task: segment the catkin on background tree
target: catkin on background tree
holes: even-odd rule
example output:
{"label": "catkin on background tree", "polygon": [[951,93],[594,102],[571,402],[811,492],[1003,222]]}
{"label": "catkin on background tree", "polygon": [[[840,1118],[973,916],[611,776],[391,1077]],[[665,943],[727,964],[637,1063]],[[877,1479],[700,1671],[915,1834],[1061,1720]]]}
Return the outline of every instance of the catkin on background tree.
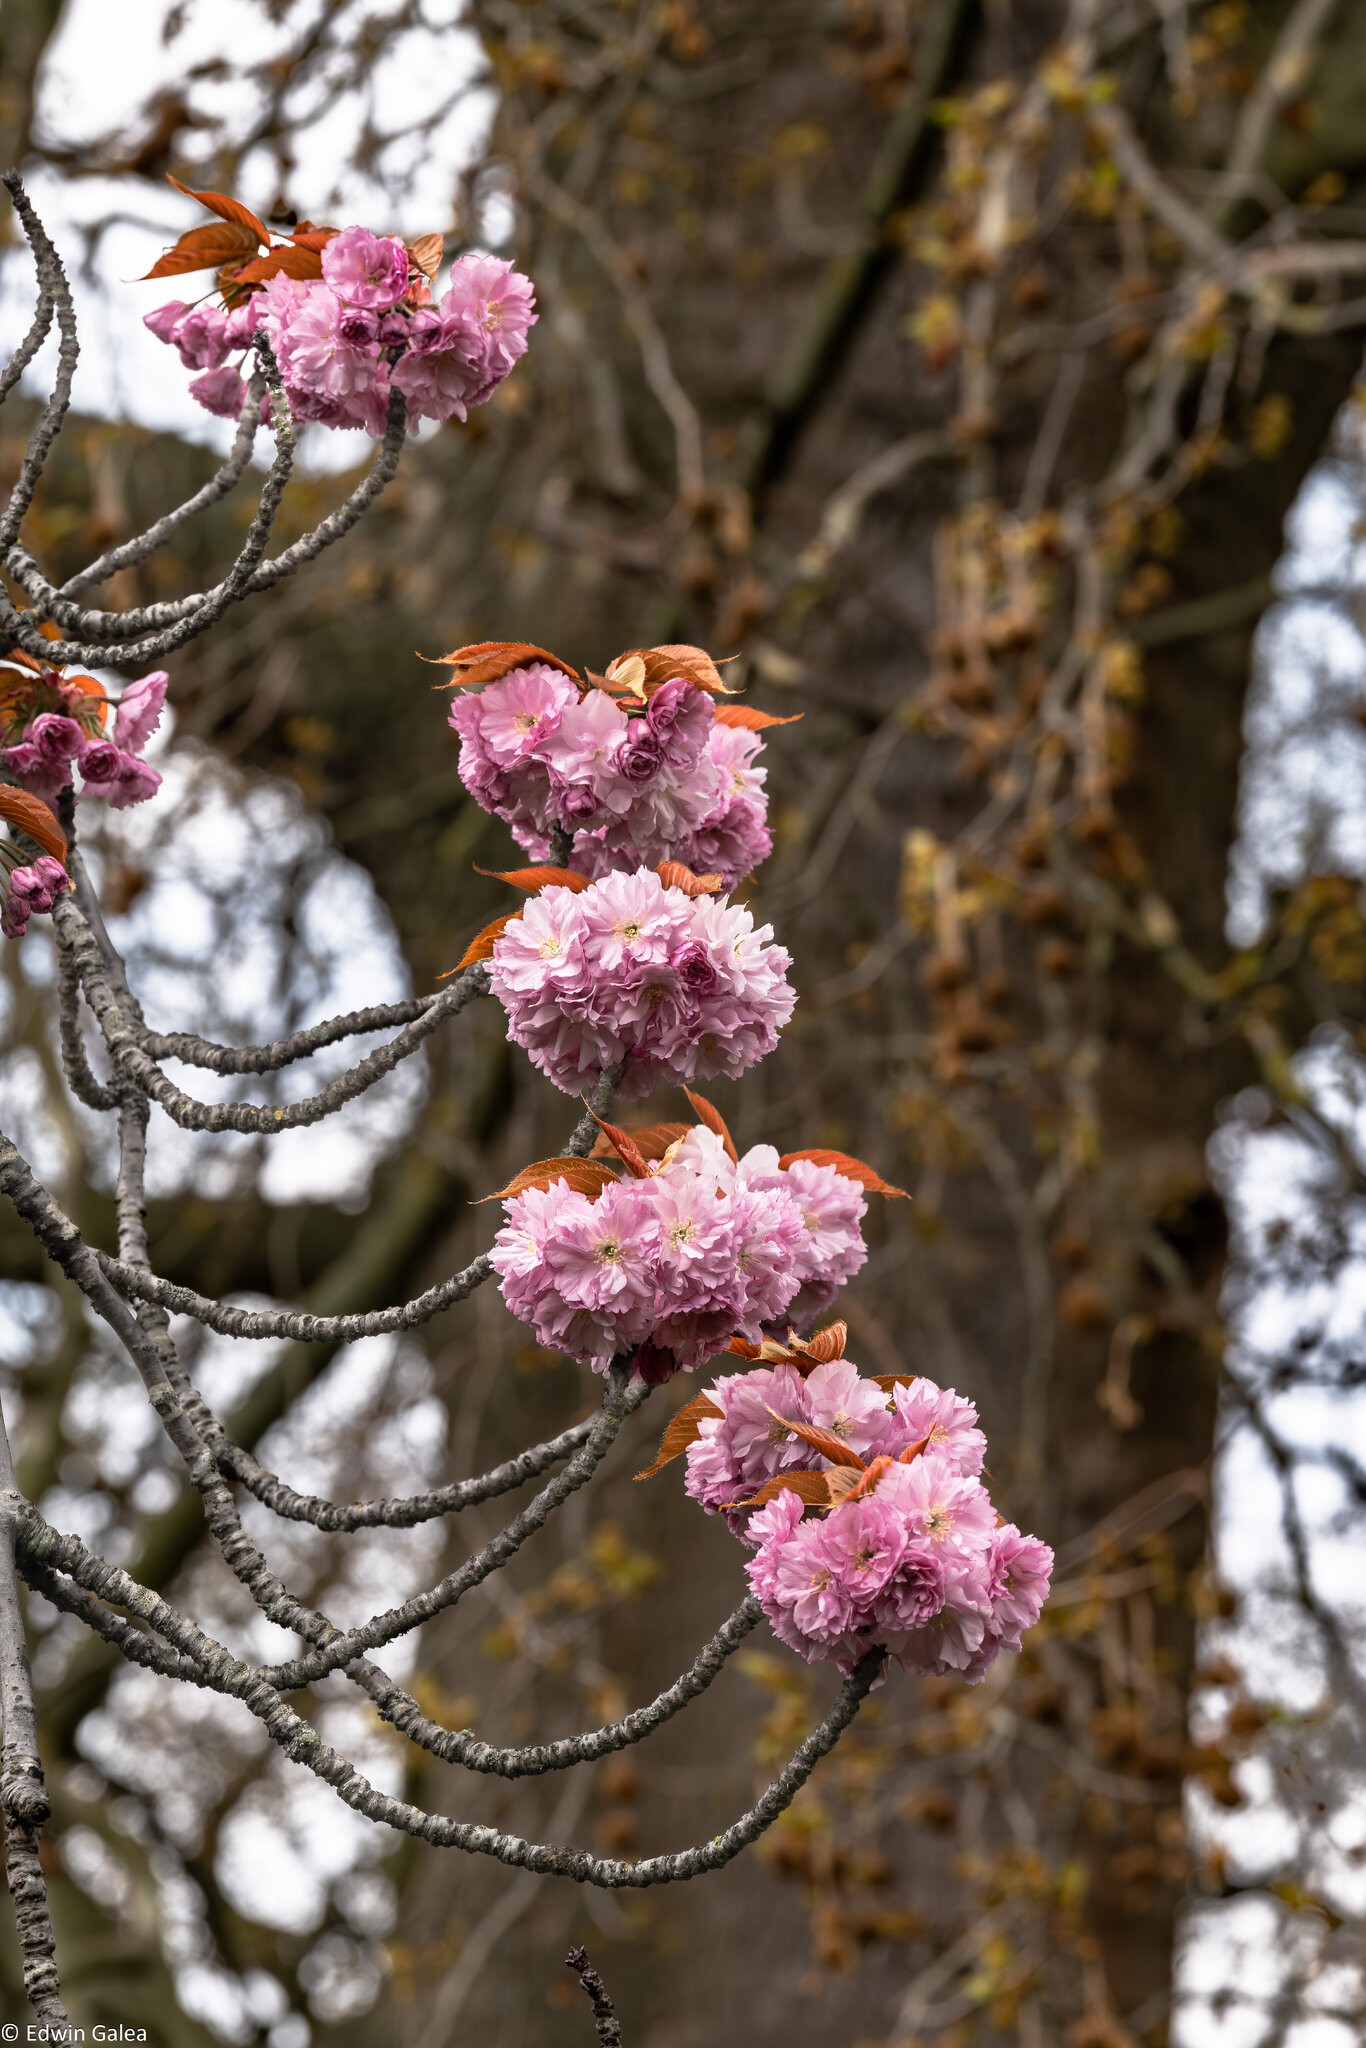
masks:
{"label": "catkin on background tree", "polygon": [[[587,1939],[624,2009],[703,2039],[688,1954],[717,1955],[757,2040],[830,2024],[896,2037],[1154,2038],[1165,2022],[1175,1922],[1276,1873],[1184,1831],[1181,1808],[1247,1801],[1243,1753],[1287,1754],[1252,1685],[1198,1647],[1196,1625],[1226,1598],[1205,1568],[1204,1507],[1216,1412],[1223,1221],[1203,1156],[1221,1102],[1285,1104],[1322,1165],[1319,1214],[1267,1241],[1266,1258],[1342,1274],[1357,1176],[1349,1130],[1289,1063],[1317,1025],[1356,1031],[1359,919],[1353,886],[1324,880],[1290,891],[1256,943],[1230,954],[1223,910],[1249,654],[1288,507],[1350,391],[1358,360],[1361,25],[1349,7],[1157,9],[566,10],[473,11],[500,102],[467,202],[510,193],[543,313],[535,357],[481,436],[410,451],[403,488],[361,543],[222,626],[185,681],[180,729],[304,790],[389,903],[421,989],[504,899],[465,877],[507,859],[431,744],[431,700],[405,652],[517,634],[599,669],[618,648],[687,640],[741,655],[758,698],[807,716],[781,736],[785,786],[761,900],[799,964],[782,1090],[771,1060],[725,1108],[741,1144],[839,1145],[912,1188],[917,1233],[872,1256],[850,1347],[883,1370],[922,1369],[977,1399],[1015,1512],[1059,1546],[1066,1617],[1005,1704],[903,1706],[775,1841],[791,1891],[723,1875]],[[158,1857],[189,1873],[189,1948],[242,1976],[265,1954],[302,2008],[348,1981],[382,2002],[334,2032],[427,2032],[446,2010],[529,2041],[564,2034],[540,1979],[509,2009],[506,1958],[542,1955],[555,1906],[494,1881],[436,1889],[419,1855],[395,1860],[398,1926],[385,1935],[339,1877],[311,1934],[260,1935],[222,1853],[257,1766],[246,1758],[174,1841],[141,1780],[111,1851],[144,1901]],[[181,1203],[151,1220],[178,1233],[164,1269],[204,1294],[312,1288],[325,1311],[399,1298],[478,1249],[453,1207],[561,1142],[490,1037],[482,1086],[461,1092],[433,1049],[430,1114],[358,1217],[278,1204],[269,1236],[247,1192],[227,1233]],[[509,1609],[486,1635],[510,1687],[565,1658],[571,1692],[657,1676],[680,1628],[698,1643],[725,1545],[705,1550],[677,1498],[640,1489],[610,1546],[580,1550],[551,1610]],[[1289,1440],[1270,1398],[1298,1382],[1351,1383],[1351,1332],[1237,1365],[1227,1424],[1259,1432],[1288,1488],[1286,1641],[1350,1703],[1352,1631],[1315,1588],[1292,1484],[1299,1456],[1346,1449]],[[1344,1908],[1307,1849],[1317,1806],[1343,1797],[1343,1715],[1294,1737],[1280,1946],[1301,1971],[1333,1936],[1312,1901]],[[601,1771],[590,1812],[604,1842],[652,1840],[712,1783],[729,1726],[702,1706],[657,1775]],[[277,73],[260,117],[289,201],[290,138],[327,66],[346,93],[412,10],[396,7],[362,45],[346,9]],[[177,129],[175,108],[110,141],[105,163],[233,187],[241,131]],[[50,536],[67,571],[168,503],[113,430],[97,429],[108,462],[87,535]],[[241,1436],[268,1429],[327,1361],[279,1359],[242,1400]],[[109,1667],[82,1660],[49,1717],[59,1757],[106,1695]],[[470,1644],[423,1639],[433,1685],[487,1707]],[[182,538],[183,588],[204,587],[240,539],[213,522]],[[157,1574],[193,1571],[194,1524],[173,1510],[142,1539]],[[647,1587],[614,1619],[648,1565],[688,1547],[699,1565],[667,1604]],[[41,1490],[63,1458],[61,1403],[33,1393]],[[499,1375],[485,1442],[510,1455],[523,1384]],[[751,1665],[775,1729],[793,1718],[791,1676]],[[529,1382],[551,1428],[573,1420],[569,1379]],[[811,1907],[817,1976],[792,1970],[793,1929]],[[439,1357],[453,1414],[482,1399]],[[500,1174],[472,1179],[469,1144],[494,1142]],[[61,1872],[78,1923],[108,1911]],[[51,502],[86,488],[57,453]],[[164,595],[130,570],[119,602]]]}

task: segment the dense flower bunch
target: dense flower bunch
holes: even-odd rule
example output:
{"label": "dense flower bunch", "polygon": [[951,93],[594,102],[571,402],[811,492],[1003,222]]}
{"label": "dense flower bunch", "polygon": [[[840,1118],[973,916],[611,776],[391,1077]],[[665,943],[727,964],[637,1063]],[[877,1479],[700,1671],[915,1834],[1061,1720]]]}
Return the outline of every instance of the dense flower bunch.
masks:
{"label": "dense flower bunch", "polygon": [[677,1165],[713,1179],[721,1193],[778,1190],[799,1209],[803,1229],[794,1253],[795,1291],[771,1321],[802,1328],[832,1303],[840,1288],[864,1265],[868,1254],[860,1226],[867,1210],[864,1183],[883,1193],[899,1193],[862,1168],[863,1182],[849,1170],[859,1164],[844,1159],[839,1167],[819,1158],[794,1154],[782,1159],[773,1146],[756,1146],[735,1159],[712,1130],[698,1125],[679,1142],[672,1156]]}
{"label": "dense flower bunch", "polygon": [[100,798],[117,810],[147,800],[160,788],[161,776],[140,757],[158,724],[167,689],[168,675],[158,670],[127,686],[113,706],[98,679],[44,667],[13,651],[0,668],[0,765],[12,781],[53,807],[79,770],[78,796]]}
{"label": "dense flower bunch", "polygon": [[867,1256],[858,1224],[866,1209],[859,1183],[835,1168],[795,1156],[785,1164],[766,1146],[735,1160],[713,1131],[698,1126],[670,1144],[661,1160],[646,1162],[627,1140],[635,1173],[619,1180],[597,1163],[548,1162],[538,1181],[511,1196],[491,1256],[507,1305],[545,1343],[605,1370],[615,1357],[631,1356],[639,1375],[654,1384],[699,1366],[725,1348],[735,1332],[756,1340],[766,1326],[786,1327],[796,1303],[807,1292],[827,1300]]}
{"label": "dense flower bunch", "polygon": [[742,906],[666,884],[657,872],[645,868],[631,874],[610,874],[590,883],[564,870],[504,927],[491,949],[490,986],[507,1013],[509,1036],[560,1089],[576,1094],[602,1071],[624,1063],[620,1093],[639,1097],[662,1079],[689,1081],[720,1075],[736,1077],[771,1050],[796,1001],[787,977],[790,957]]}
{"label": "dense flower bunch", "polygon": [[763,744],[753,713],[715,704],[711,692],[687,674],[669,675],[641,696],[583,684],[565,667],[531,659],[454,702],[449,721],[461,740],[459,770],[465,786],[481,807],[502,819],[533,858],[545,859],[553,832],[569,834],[572,866],[593,876],[675,859],[700,872],[718,872],[730,889],[771,852],[764,770],[754,764]]}
{"label": "dense flower bunch", "polygon": [[[754,1550],[747,1576],[777,1636],[811,1661],[831,1661],[847,1672],[870,1648],[881,1647],[905,1669],[981,1680],[1002,1649],[1018,1650],[1047,1595],[1053,1559],[1049,1547],[999,1519],[980,1477],[986,1445],[972,1403],[924,1378],[865,1378],[842,1354],[842,1325],[835,1345],[764,1348],[776,1362],[721,1378],[689,1407],[686,1490],[710,1511],[724,1511],[733,1530]],[[812,1361],[823,1348],[841,1354]]]}
{"label": "dense flower bunch", "polygon": [[445,293],[433,304],[428,250],[353,225],[339,231],[313,230],[230,273],[224,306],[171,302],[145,317],[147,328],[177,350],[185,367],[201,371],[188,387],[198,403],[214,414],[237,418],[247,398],[241,365],[258,328],[272,344],[294,419],[384,435],[391,389],[402,392],[410,421],[464,419],[469,408],[485,402],[525,352],[529,327],[536,321],[533,286],[510,263],[487,254],[468,254],[453,263]]}

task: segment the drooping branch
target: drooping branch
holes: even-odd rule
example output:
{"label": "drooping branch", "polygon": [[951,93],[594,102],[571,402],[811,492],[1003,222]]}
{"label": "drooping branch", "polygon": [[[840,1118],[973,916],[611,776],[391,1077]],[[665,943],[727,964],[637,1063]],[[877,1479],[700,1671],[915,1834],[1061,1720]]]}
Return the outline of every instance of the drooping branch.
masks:
{"label": "drooping branch", "polygon": [[39,1854],[39,1833],[51,1810],[39,1756],[31,1674],[16,1575],[16,1528],[25,1503],[18,1493],[7,1431],[0,1413],[0,1809],[3,1819],[7,1882],[14,1902],[26,1994],[37,2020],[62,2027],[71,2024],[61,2000],[53,1930]]}
{"label": "drooping branch", "polygon": [[[39,304],[33,325],[11,364],[19,363],[13,379],[8,374],[0,398],[6,394],[44,338],[54,310],[60,333],[59,359],[52,392],[29,439],[20,470],[0,520],[0,559],[11,549],[32,500],[48,456],[68,411],[79,346],[69,287],[61,261],[30,203],[17,171],[8,170],[0,178],[8,192],[34,256],[39,289]],[[0,618],[17,617],[6,600],[0,600]]]}
{"label": "drooping branch", "polygon": [[879,1649],[868,1653],[841,1684],[834,1706],[805,1739],[755,1804],[722,1832],[690,1848],[629,1863],[561,1845],[531,1842],[487,1825],[462,1822],[383,1794],[283,1701],[264,1673],[254,1670],[122,1570],[95,1556],[76,1537],[57,1531],[26,1504],[19,1530],[21,1555],[69,1575],[80,1587],[137,1615],[206,1674],[215,1688],[243,1703],[287,1756],[311,1770],[355,1811],[439,1847],[452,1847],[493,1858],[507,1865],[609,1889],[638,1889],[687,1880],[725,1866],[773,1825],[847,1729],[882,1670],[885,1658]]}
{"label": "drooping branch", "polygon": [[487,992],[488,970],[480,964],[466,970],[391,1039],[312,1096],[284,1105],[205,1102],[178,1088],[140,1046],[137,1020],[129,1015],[100,955],[100,950],[73,894],[60,897],[52,912],[60,943],[70,949],[77,962],[83,989],[113,1058],[127,1079],[184,1129],[203,1132],[230,1130],[266,1136],[314,1124],[368,1090],[417,1050],[448,1017],[458,1014],[472,998]]}
{"label": "drooping branch", "polygon": [[[423,1714],[418,1705],[375,1667],[352,1667],[349,1675],[362,1684],[382,1715],[405,1737],[441,1760],[505,1778],[539,1775],[600,1758],[645,1739],[708,1689],[729,1658],[763,1618],[758,1601],[748,1597],[703,1648],[691,1666],[650,1704],[598,1729],[549,1743],[518,1748],[499,1748],[476,1738],[469,1730],[446,1730]],[[371,1672],[383,1683],[371,1683]]]}
{"label": "drooping branch", "polygon": [[[467,1296],[490,1277],[493,1269],[486,1253],[479,1254],[468,1266],[405,1303],[379,1310],[327,1316],[299,1309],[249,1309],[218,1301],[97,1251],[99,1265],[123,1294],[192,1317],[217,1333],[238,1338],[303,1342],[349,1342],[420,1326]],[[610,1069],[601,1076],[590,1102],[560,1156],[586,1157],[600,1132],[598,1119],[608,1113],[619,1074]]]}
{"label": "drooping branch", "polygon": [[[89,642],[61,641],[45,643],[47,660],[94,665],[116,659],[121,665],[161,658],[208,630],[234,602],[274,587],[351,531],[395,475],[406,442],[407,414],[402,394],[396,388],[390,395],[386,433],[370,469],[344,502],[274,558],[256,561],[244,576],[234,581],[242,557],[229,578],[205,592],[117,612],[78,607],[45,578],[27,554],[13,549],[6,564],[30,597],[70,631],[89,635]],[[163,535],[143,555],[163,544]]]}
{"label": "drooping branch", "polygon": [[[147,559],[204,510],[230,493],[247,469],[260,425],[260,405],[266,389],[264,379],[257,374],[249,380],[238,426],[229,455],[210,479],[180,505],[158,519],[142,533],[106,551],[65,581],[55,596],[72,601],[77,593]],[[27,573],[39,576],[38,565],[22,550],[16,549],[11,558],[12,573],[27,587]]]}

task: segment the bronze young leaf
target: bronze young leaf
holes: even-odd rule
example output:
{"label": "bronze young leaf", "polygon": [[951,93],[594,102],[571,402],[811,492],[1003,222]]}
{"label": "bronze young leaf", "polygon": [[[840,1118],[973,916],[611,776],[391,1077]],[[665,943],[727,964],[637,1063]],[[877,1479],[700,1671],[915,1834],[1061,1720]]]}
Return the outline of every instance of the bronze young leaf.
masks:
{"label": "bronze young leaf", "polygon": [[16,787],[0,786],[0,817],[40,845],[44,852],[64,865],[67,857],[67,839],[51,809],[39,798],[28,791]]}
{"label": "bronze young leaf", "polygon": [[907,1191],[886,1181],[870,1166],[842,1152],[826,1148],[808,1148],[791,1152],[782,1156],[779,1163],[784,1169],[795,1161],[807,1161],[816,1165],[826,1166],[859,1183],[867,1192],[892,1197],[908,1198]]}
{"label": "bronze young leaf", "polygon": [[638,1481],[653,1477],[667,1464],[683,1453],[700,1435],[700,1423],[707,1416],[720,1418],[724,1412],[705,1391],[691,1398],[675,1415],[665,1429],[656,1458],[650,1465],[633,1476]]}
{"label": "bronze young leaf", "polygon": [[476,866],[475,872],[509,884],[533,895],[548,887],[564,887],[578,893],[590,887],[590,878],[576,871],[549,865],[543,865],[507,871],[495,871]]}
{"label": "bronze young leaf", "polygon": [[263,222],[246,206],[232,197],[209,190],[196,190],[187,186],[168,173],[168,181],[175,189],[197,201],[221,220],[250,230],[254,238],[254,246],[269,246],[270,235]]}
{"label": "bronze young leaf", "polygon": [[545,1190],[563,1179],[575,1192],[587,1194],[594,1199],[609,1185],[616,1181],[617,1175],[603,1163],[572,1156],[557,1156],[529,1164],[502,1188],[478,1200],[482,1203],[495,1200],[504,1200],[533,1189]]}
{"label": "bronze young leaf", "polygon": [[831,1485],[832,1475],[824,1472],[799,1471],[774,1475],[763,1482],[756,1494],[747,1499],[727,1504],[732,1507],[757,1507],[765,1504],[786,1491],[796,1492],[809,1506],[830,1507],[834,1498]]}
{"label": "bronze young leaf", "polygon": [[685,1088],[685,1093],[701,1124],[721,1139],[727,1155],[732,1162],[738,1163],[738,1152],[723,1116],[708,1100],[689,1088]]}
{"label": "bronze young leaf", "polygon": [[172,248],[164,253],[144,276],[144,281],[185,274],[204,269],[216,269],[225,264],[235,264],[243,258],[252,256],[258,247],[257,239],[249,228],[229,222],[218,222],[187,231]]}

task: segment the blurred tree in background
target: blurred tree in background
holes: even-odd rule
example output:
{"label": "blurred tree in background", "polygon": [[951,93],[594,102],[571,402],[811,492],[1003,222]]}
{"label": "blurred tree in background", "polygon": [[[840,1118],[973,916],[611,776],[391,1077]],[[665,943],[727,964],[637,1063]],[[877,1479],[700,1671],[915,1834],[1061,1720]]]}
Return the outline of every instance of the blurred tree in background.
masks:
{"label": "blurred tree in background", "polygon": [[[489,114],[437,227],[457,244],[497,241],[535,278],[542,316],[524,369],[472,427],[416,446],[360,542],[239,614],[174,667],[180,799],[150,842],[128,831],[106,847],[135,948],[206,1029],[290,1028],[347,971],[432,982],[492,911],[500,829],[466,799],[424,654],[483,637],[527,639],[594,666],[624,647],[685,639],[725,654],[766,709],[804,714],[768,745],[779,844],[757,896],[798,962],[798,1017],[735,1114],[740,1141],[842,1145],[913,1189],[849,1301],[852,1350],[880,1370],[922,1370],[978,1401],[1005,1510],[1059,1549],[1058,1591],[1025,1656],[979,1691],[895,1682],[763,1851],[702,1885],[624,1903],[359,1837],[215,1702],[177,1700],[55,1624],[38,1662],[58,1819],[53,1886],[73,2014],[156,2026],[160,2042],[333,2043],[566,2042],[586,2028],[557,1955],[586,1937],[641,2045],[801,2040],[1122,2048],[1201,2033],[1246,1998],[1270,2042],[1326,1997],[1355,2037],[1364,1988],[1349,1964],[1360,1619],[1320,1590],[1306,1526],[1308,1470],[1349,1517],[1366,1499],[1341,1404],[1360,1375],[1351,1293],[1362,1169],[1354,1129],[1366,926],[1351,853],[1314,828],[1270,872],[1263,909],[1225,926],[1252,651],[1292,503],[1335,432],[1340,497],[1357,490],[1353,393],[1366,311],[1366,14],[1331,0],[987,0],[488,0],[453,13],[415,0],[266,0],[237,12],[222,51],[101,134],[63,135],[43,114],[44,59],[64,26],[61,0],[2,0],[3,154],[56,176],[124,180],[128,211],[171,170],[284,215],[330,216],[297,167],[345,112],[348,151],[395,204],[453,109]],[[482,1041],[431,1042],[423,1098],[398,1092],[329,1191],[273,1191],[253,1147],[223,1148],[197,1183],[169,1158],[151,1242],[156,1269],[212,1294],[287,1293],[336,1312],[420,1286],[484,1241],[470,1199],[549,1148],[554,1108],[481,1019]],[[426,1631],[415,1685],[446,1714],[519,1741],[647,1696],[677,1643],[703,1640],[738,1584],[733,1547],[662,1482],[565,1515],[560,1559]],[[471,1468],[582,1412],[580,1375],[531,1350],[495,1302],[404,1345],[264,1352],[240,1389],[200,1347],[235,1436],[281,1468],[354,1496]],[[34,1248],[1,1224],[27,1493],[64,1496],[138,1577],[243,1622],[198,1550],[199,1512],[117,1428],[112,1371],[66,1296],[40,1298]],[[801,1717],[820,1680],[767,1646],[639,1760],[612,1759],[559,1793],[480,1790],[491,1819],[624,1852],[706,1832]],[[206,467],[170,436],[88,420],[46,482],[39,517],[56,566],[139,527]],[[60,1125],[35,963],[9,956],[9,1066],[87,1229],[111,1200],[82,1123]],[[1239,1604],[1209,1545],[1216,1433],[1262,1447],[1220,1462],[1284,1526],[1284,1563]],[[120,604],[203,586],[239,530],[230,500],[166,562],[110,586]],[[298,1532],[293,1564],[341,1612],[386,1568],[362,1540]],[[1354,746],[1363,686],[1341,648],[1298,715],[1322,756]],[[1254,1889],[1280,1965],[1264,1982],[1210,1944],[1220,1905]],[[1296,557],[1325,633],[1353,636],[1351,549]],[[409,123],[381,116],[373,81],[405,47],[451,86]],[[1242,1257],[1226,1294],[1226,1191],[1259,1143],[1276,1187],[1237,1209]],[[1274,1274],[1282,1313],[1225,1357],[1226,1329]],[[291,512],[301,528],[338,486],[317,476]],[[1218,1820],[1255,1804],[1264,1830],[1239,1842]],[[1263,692],[1262,756],[1290,747]],[[449,1800],[430,1763],[410,1796]],[[166,8],[172,38],[210,4]],[[1204,2017],[1173,2019],[1174,1982]]]}

